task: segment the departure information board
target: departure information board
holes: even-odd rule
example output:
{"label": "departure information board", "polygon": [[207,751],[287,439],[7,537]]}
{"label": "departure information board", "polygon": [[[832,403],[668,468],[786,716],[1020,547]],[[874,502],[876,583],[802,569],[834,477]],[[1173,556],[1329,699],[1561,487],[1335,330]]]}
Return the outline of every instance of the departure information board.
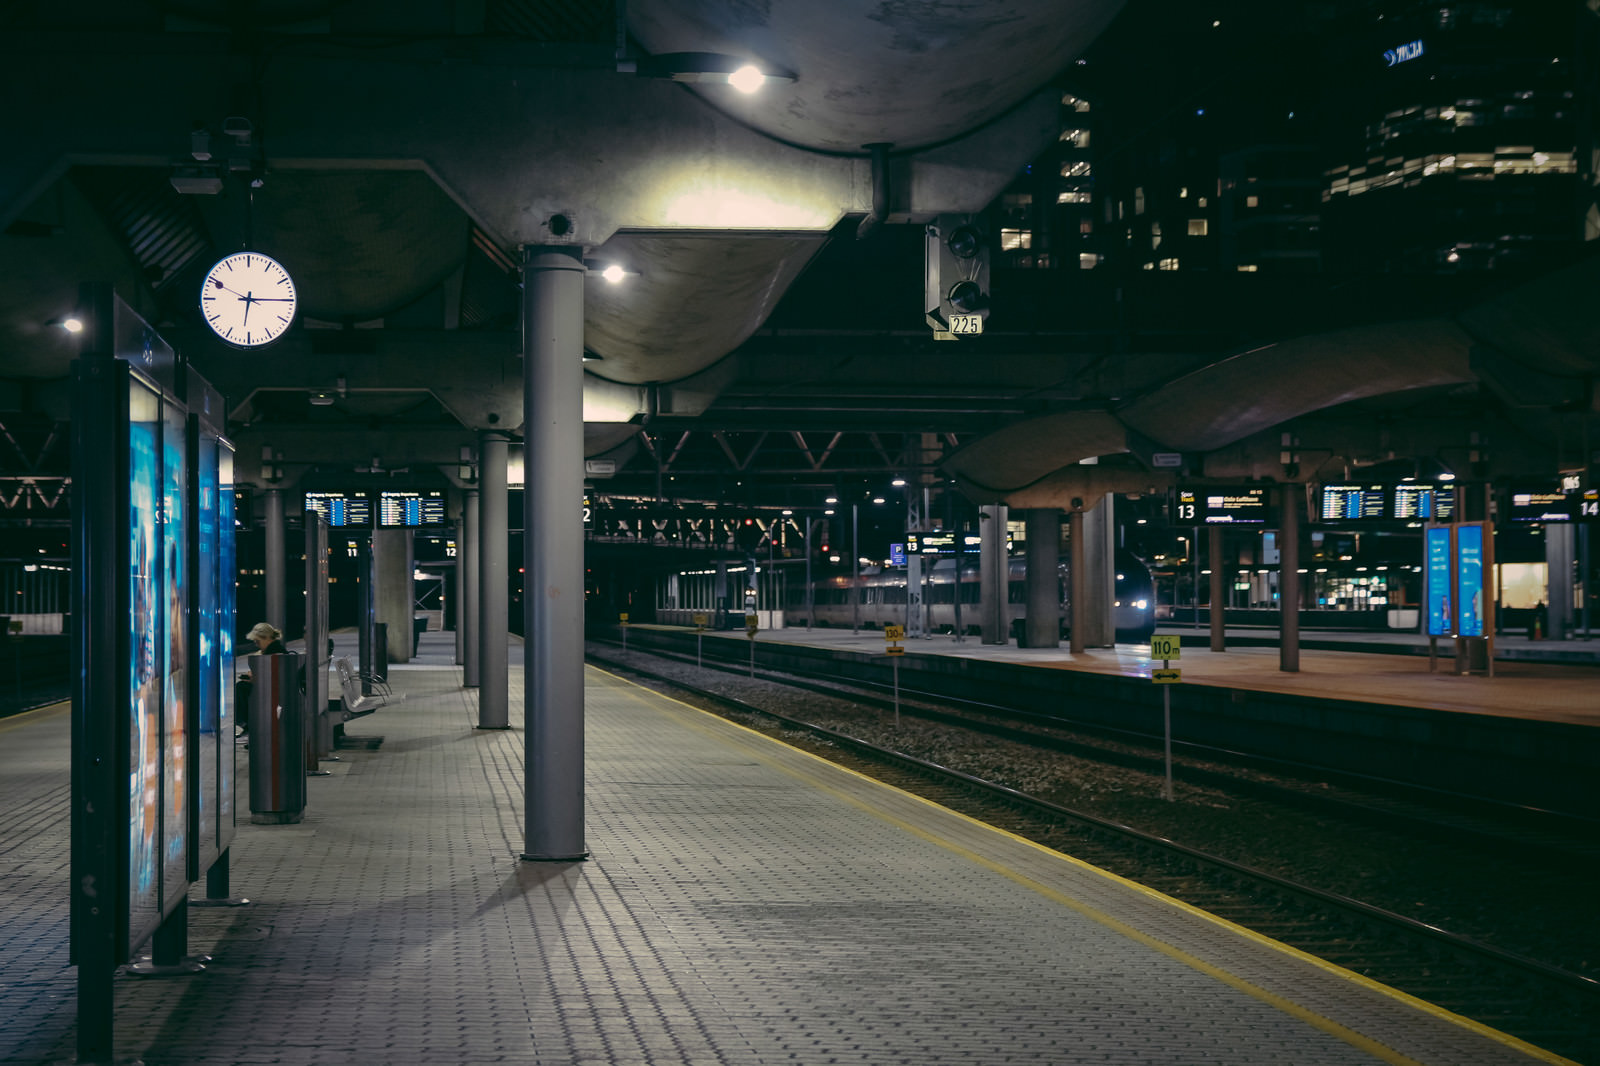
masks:
{"label": "departure information board", "polygon": [[308,492],[305,496],[305,510],[319,512],[331,528],[344,527],[369,526],[371,522],[371,501],[368,493]]}
{"label": "departure information board", "polygon": [[1578,496],[1565,494],[1555,488],[1537,490],[1513,489],[1510,494],[1509,520],[1513,522],[1569,522],[1574,520]]}
{"label": "departure information board", "polygon": [[1403,521],[1447,521],[1453,519],[1455,512],[1455,486],[1415,482],[1404,482],[1394,487],[1392,497],[1392,518]]}
{"label": "departure information board", "polygon": [[1379,520],[1389,518],[1388,491],[1384,485],[1356,484],[1326,484],[1322,486],[1319,514],[1321,521]]}
{"label": "departure information board", "polygon": [[398,527],[441,526],[446,523],[445,499],[442,491],[411,492],[407,491],[385,491],[380,494],[379,524],[383,526]]}
{"label": "departure information board", "polygon": [[1178,490],[1174,515],[1175,521],[1181,523],[1276,526],[1276,517],[1269,488],[1265,486],[1248,487],[1209,487]]}

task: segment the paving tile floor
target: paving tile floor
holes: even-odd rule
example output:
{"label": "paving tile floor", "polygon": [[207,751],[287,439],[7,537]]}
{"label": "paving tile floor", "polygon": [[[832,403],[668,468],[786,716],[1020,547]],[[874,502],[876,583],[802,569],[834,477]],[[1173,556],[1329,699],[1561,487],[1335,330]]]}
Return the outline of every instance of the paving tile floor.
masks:
{"label": "paving tile floor", "polygon": [[[586,863],[521,863],[523,731],[476,731],[474,695],[436,647],[416,662],[389,674],[405,700],[351,725],[351,733],[384,737],[378,750],[348,750],[311,780],[305,821],[283,826],[242,825],[232,851],[232,891],[253,898],[248,908],[191,910],[190,948],[216,956],[205,972],[189,978],[117,980],[118,1053],[154,1066],[201,1064],[787,1064],[1214,1063],[1312,1066],[1377,1063],[1465,1066],[1553,1061],[1092,869],[590,669],[586,689]],[[66,715],[55,711],[0,724],[0,850],[13,869],[0,883],[0,1062],[71,1062],[76,1008],[66,949]],[[512,707],[521,707],[520,655],[512,654]]]}

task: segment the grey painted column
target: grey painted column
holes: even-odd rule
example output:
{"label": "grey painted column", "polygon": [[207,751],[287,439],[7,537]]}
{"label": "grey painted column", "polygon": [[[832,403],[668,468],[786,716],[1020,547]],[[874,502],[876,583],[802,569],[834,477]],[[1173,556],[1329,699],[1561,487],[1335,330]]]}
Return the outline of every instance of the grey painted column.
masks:
{"label": "grey painted column", "polygon": [[1226,568],[1224,553],[1223,530],[1219,524],[1208,527],[1208,553],[1210,565],[1209,586],[1209,597],[1210,601],[1209,622],[1210,650],[1214,652],[1225,652]]}
{"label": "grey painted column", "polygon": [[526,818],[525,861],[569,861],[587,857],[584,828],[584,554],[582,510],[584,463],[584,430],[582,373],[585,269],[579,248],[526,246],[522,249],[525,446],[525,671],[527,698],[525,709]]}
{"label": "grey painted column", "polygon": [[280,629],[284,629],[286,620],[286,560],[284,500],[282,490],[270,487],[265,493],[265,543],[264,582],[266,621]]}
{"label": "grey painted column", "polygon": [[1087,595],[1083,593],[1088,573],[1084,514],[1080,509],[1069,512],[1069,577],[1071,593],[1071,619],[1069,635],[1069,651],[1074,655],[1083,653],[1086,649],[1090,615]]}
{"label": "grey painted column", "polygon": [[1115,522],[1115,496],[1106,493],[1083,515],[1086,584],[1080,586],[1075,579],[1074,589],[1082,589],[1087,595],[1088,624],[1085,640],[1090,647],[1112,647],[1115,642],[1115,625],[1113,617],[1116,531]]}
{"label": "grey painted column", "polygon": [[1060,642],[1060,617],[1061,603],[1059,570],[1060,510],[1051,508],[1033,508],[1025,512],[1027,541],[1026,552],[1026,639],[1028,648],[1057,648]]}
{"label": "grey painted column", "polygon": [[461,667],[464,663],[465,649],[464,639],[465,631],[462,615],[463,563],[464,549],[464,521],[458,517],[454,531],[456,549],[451,596],[455,615],[454,638],[454,664]]}
{"label": "grey painted column", "polygon": [[1006,528],[1008,509],[1005,505],[991,504],[980,507],[980,631],[982,644],[1007,644],[1010,640],[1008,625],[1009,563],[1006,547]]}
{"label": "grey painted column", "polygon": [[1292,483],[1281,486],[1279,543],[1280,577],[1279,581],[1281,618],[1280,629],[1280,672],[1299,672],[1299,616],[1301,596],[1299,574],[1300,508],[1305,500],[1303,487]]}
{"label": "grey painted column", "polygon": [[1544,527],[1545,548],[1547,567],[1547,599],[1548,631],[1546,639],[1565,640],[1574,628],[1576,540],[1573,524],[1568,523],[1546,523]]}
{"label": "grey painted column", "polygon": [[463,578],[458,609],[458,623],[463,631],[463,683],[466,688],[480,686],[479,597],[479,542],[481,526],[479,515],[479,491],[470,490],[465,493],[463,508],[462,531],[459,550]]}
{"label": "grey painted column", "polygon": [[508,554],[507,441],[503,434],[485,434],[480,441],[480,483],[478,572],[479,718],[478,729],[509,729],[508,652]]}
{"label": "grey painted column", "polygon": [[374,586],[372,592],[375,621],[386,626],[386,644],[375,649],[375,657],[380,657],[383,663],[407,662],[411,658],[414,605],[414,547],[412,530],[400,528],[374,529],[372,536]]}

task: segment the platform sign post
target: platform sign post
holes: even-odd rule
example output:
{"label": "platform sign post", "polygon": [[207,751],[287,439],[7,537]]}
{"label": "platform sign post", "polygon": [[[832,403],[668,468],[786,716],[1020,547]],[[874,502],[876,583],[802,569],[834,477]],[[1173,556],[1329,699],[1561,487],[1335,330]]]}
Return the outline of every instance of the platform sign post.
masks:
{"label": "platform sign post", "polygon": [[759,614],[747,613],[745,617],[746,626],[749,643],[749,675],[753,680],[754,676],[755,648],[755,638],[759,628]]}
{"label": "platform sign post", "polygon": [[622,646],[622,651],[626,654],[627,646],[627,632],[630,616],[628,612],[619,612],[619,623],[621,628]]}
{"label": "platform sign post", "polygon": [[900,703],[898,679],[898,669],[900,658],[906,650],[899,643],[905,636],[905,627],[890,624],[884,626],[884,636],[886,643],[886,653],[891,660],[893,683],[893,696],[896,727],[900,722]]}
{"label": "platform sign post", "polygon": [[1181,658],[1181,646],[1179,636],[1171,634],[1152,634],[1150,656],[1152,662],[1159,658],[1162,662],[1162,669],[1152,669],[1151,676],[1154,683],[1163,685],[1163,703],[1165,766],[1164,797],[1169,803],[1174,801],[1172,758],[1171,704],[1171,685],[1181,681],[1181,669],[1171,669],[1170,662]]}
{"label": "platform sign post", "polygon": [[697,612],[692,615],[691,619],[696,632],[697,644],[697,669],[703,665],[702,652],[703,635],[708,621],[706,613]]}

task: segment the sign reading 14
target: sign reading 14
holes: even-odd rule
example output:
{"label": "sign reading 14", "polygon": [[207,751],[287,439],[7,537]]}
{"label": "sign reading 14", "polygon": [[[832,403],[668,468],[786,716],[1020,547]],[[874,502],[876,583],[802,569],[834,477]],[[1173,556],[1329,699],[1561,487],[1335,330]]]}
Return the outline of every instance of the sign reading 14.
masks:
{"label": "sign reading 14", "polygon": [[254,349],[278,339],[292,323],[297,309],[297,296],[293,280],[285,268],[271,257],[251,250],[227,255],[208,271],[202,285],[200,308],[208,324],[221,340],[236,347]]}

